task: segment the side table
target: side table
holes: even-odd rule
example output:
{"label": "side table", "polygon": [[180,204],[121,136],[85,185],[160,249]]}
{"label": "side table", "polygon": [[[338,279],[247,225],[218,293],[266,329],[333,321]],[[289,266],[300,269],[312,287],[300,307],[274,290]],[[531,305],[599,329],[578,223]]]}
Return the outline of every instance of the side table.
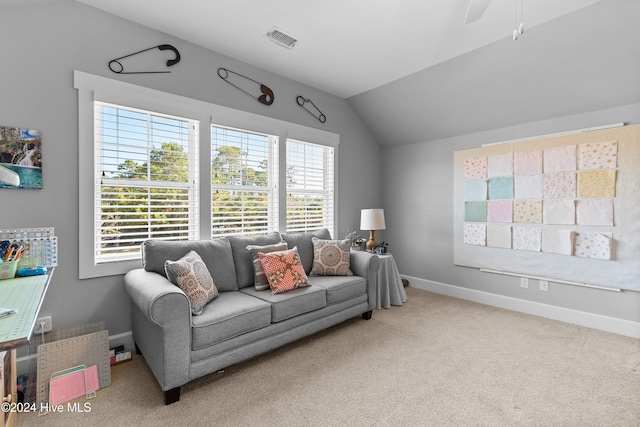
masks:
{"label": "side table", "polygon": [[378,273],[377,298],[376,309],[389,308],[393,305],[401,305],[407,301],[407,295],[395,261],[392,254],[378,255],[380,262],[380,267]]}

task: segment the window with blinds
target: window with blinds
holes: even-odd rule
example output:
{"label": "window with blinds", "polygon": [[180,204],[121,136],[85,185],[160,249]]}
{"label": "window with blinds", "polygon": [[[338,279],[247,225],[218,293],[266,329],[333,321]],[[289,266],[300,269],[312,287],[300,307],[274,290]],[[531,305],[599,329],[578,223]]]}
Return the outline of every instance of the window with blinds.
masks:
{"label": "window with blinds", "polygon": [[286,182],[287,188],[286,205],[286,224],[287,232],[308,231],[326,227],[334,235],[334,148],[327,146],[289,139],[286,140]]}
{"label": "window with blinds", "polygon": [[211,237],[238,235],[257,235],[278,229],[278,197],[277,193],[278,157],[278,138],[274,136],[212,125],[211,130],[211,176],[212,208]]}
{"label": "window with blinds", "polygon": [[95,264],[131,259],[140,257],[140,244],[147,239],[186,240],[197,239],[199,235],[198,203],[198,123],[192,120],[95,101],[94,106],[96,156],[95,179]]}

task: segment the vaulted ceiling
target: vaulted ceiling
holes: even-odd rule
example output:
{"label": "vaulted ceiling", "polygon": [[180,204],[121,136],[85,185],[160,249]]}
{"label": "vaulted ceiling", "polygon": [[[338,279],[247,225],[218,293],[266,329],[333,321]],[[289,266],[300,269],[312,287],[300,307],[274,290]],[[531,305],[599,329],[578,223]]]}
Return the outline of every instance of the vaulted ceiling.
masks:
{"label": "vaulted ceiling", "polygon": [[[473,23],[464,24],[469,0],[226,0],[76,0],[314,87],[348,100],[382,146],[406,144],[443,138],[619,105],[640,102],[640,26],[636,21],[640,14],[640,0],[492,0],[482,17]],[[293,49],[286,49],[268,40],[264,35],[274,26],[299,40]],[[515,42],[511,35],[520,22],[524,23],[524,33]]]}
{"label": "vaulted ceiling", "polygon": [[[344,98],[364,92],[512,35],[515,19],[520,22],[520,0],[493,0],[479,21],[464,25],[469,0],[256,0],[211,1],[201,0],[77,0],[84,3],[161,31]],[[522,0],[523,10],[522,17],[528,29],[599,1],[595,0]],[[264,36],[274,25],[299,40],[292,51],[272,43]]]}

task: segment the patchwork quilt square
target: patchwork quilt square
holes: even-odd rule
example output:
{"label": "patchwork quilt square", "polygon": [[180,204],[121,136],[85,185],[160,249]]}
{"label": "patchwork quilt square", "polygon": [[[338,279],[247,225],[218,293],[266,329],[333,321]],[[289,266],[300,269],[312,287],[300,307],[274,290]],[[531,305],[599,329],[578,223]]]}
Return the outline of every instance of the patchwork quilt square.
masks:
{"label": "patchwork quilt square", "polygon": [[489,199],[513,199],[513,176],[508,177],[498,177],[489,179]]}
{"label": "patchwork quilt square", "polygon": [[616,191],[616,170],[602,170],[600,171],[589,171],[579,172],[578,177],[578,198],[614,198]]}
{"label": "patchwork quilt square", "polygon": [[610,142],[587,143],[579,145],[579,169],[615,169],[617,165],[617,141],[608,141]]}
{"label": "patchwork quilt square", "polygon": [[576,172],[554,172],[544,174],[543,196],[546,199],[576,198]]}

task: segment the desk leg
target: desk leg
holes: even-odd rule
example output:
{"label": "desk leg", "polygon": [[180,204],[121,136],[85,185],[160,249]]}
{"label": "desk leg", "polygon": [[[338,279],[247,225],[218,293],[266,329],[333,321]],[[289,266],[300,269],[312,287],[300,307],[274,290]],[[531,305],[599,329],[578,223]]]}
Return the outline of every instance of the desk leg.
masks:
{"label": "desk leg", "polygon": [[[0,396],[2,396],[2,402],[17,402],[16,354],[16,350],[14,349],[0,353]],[[17,412],[0,412],[0,427],[14,427],[17,423]]]}

